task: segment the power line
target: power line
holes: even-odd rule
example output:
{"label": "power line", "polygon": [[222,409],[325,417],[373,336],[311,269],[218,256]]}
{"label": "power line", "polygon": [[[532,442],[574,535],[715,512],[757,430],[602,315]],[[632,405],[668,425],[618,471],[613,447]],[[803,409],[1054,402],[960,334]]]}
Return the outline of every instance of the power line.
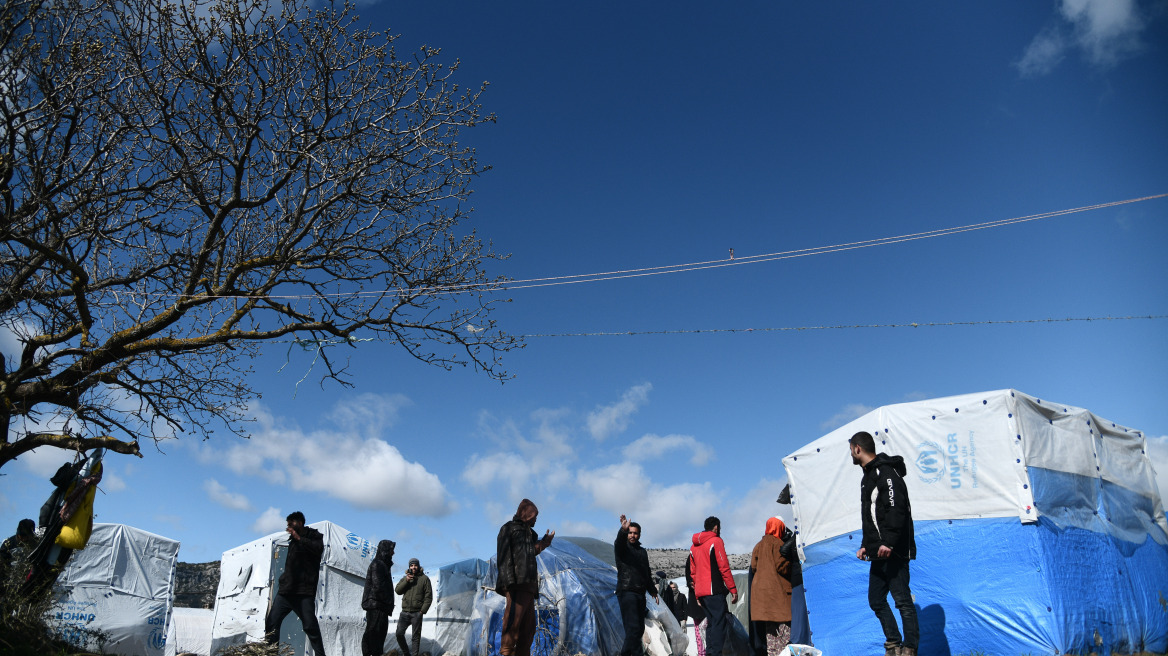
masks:
{"label": "power line", "polygon": [[[292,300],[299,299],[377,296],[389,294],[465,293],[509,291],[542,287],[599,282],[630,278],[670,274],[760,263],[847,251],[952,235],[1006,226],[1168,197],[1168,193],[1154,195],[961,226],[952,227],[894,236],[815,247],[705,261],[591,273],[521,279],[502,282],[470,283],[437,287],[422,287],[409,289],[361,290],[346,293],[269,295],[263,296],[232,295],[224,296],[204,295],[199,298],[262,298]],[[132,292],[119,292],[129,295],[185,298],[180,294]]]}
{"label": "power line", "polygon": [[1052,323],[1167,319],[1168,315],[1130,315],[1132,316],[1079,317],[1032,319],[994,320],[868,324],[850,324],[786,327],[740,328],[690,329],[637,331],[560,333],[542,333],[518,335],[520,339],[560,337],[596,337],[730,333],[753,333],[861,329],[898,328],[926,328],[933,327]]}
{"label": "power line", "polygon": [[[992,325],[1122,321],[1137,320],[1155,320],[1168,319],[1168,315],[1129,315],[1123,316],[1047,318],[1037,319],[981,320],[938,322],[922,322],[867,324],[850,324],[747,328],[680,329],[666,330],[570,332],[558,333],[535,333],[515,335],[516,339],[574,337],[596,337],[736,333],[766,333],[858,329],[919,328]],[[395,341],[391,338],[372,337],[368,338],[337,338],[270,340],[264,342],[271,344],[284,343],[300,346],[306,351],[316,351],[327,346],[354,345],[360,342]]]}

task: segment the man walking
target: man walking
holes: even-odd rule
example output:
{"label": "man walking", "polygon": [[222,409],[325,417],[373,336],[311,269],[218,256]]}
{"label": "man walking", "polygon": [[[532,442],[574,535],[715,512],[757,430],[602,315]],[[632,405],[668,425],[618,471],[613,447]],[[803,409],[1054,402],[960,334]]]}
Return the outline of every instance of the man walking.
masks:
{"label": "man walking", "polygon": [[538,508],[529,499],[523,499],[512,519],[502,526],[497,537],[497,567],[496,592],[506,598],[503,621],[500,651],[503,656],[529,656],[536,629],[535,608],[535,599],[538,592],[538,574],[536,556],[551,544],[556,532],[548,530],[541,540],[533,528],[538,516]]}
{"label": "man walking", "polygon": [[277,644],[282,622],[290,612],[295,613],[300,620],[314,652],[315,656],[325,656],[322,638],[315,612],[315,599],[319,577],[320,563],[324,548],[323,534],[306,525],[303,513],[296,511],[286,517],[289,543],[284,572],[279,578],[277,591],[265,622],[266,643]]}
{"label": "man walking", "polygon": [[[433,599],[431,583],[428,577],[424,572],[417,558],[410,558],[407,574],[396,584],[396,593],[402,596],[402,610],[399,616],[396,631],[396,637],[402,656],[419,656],[422,630],[423,615],[429,610]],[[412,652],[407,646],[405,638],[406,629],[412,627]]]}
{"label": "man walking", "polygon": [[385,639],[388,632],[388,619],[394,608],[395,598],[393,593],[391,573],[392,560],[396,544],[390,540],[381,540],[367,571],[361,606],[366,612],[366,627],[361,642],[362,656],[383,656]]}
{"label": "man walking", "polygon": [[629,521],[623,513],[620,517],[621,526],[614,543],[614,553],[617,569],[616,595],[621,613],[625,636],[620,656],[639,656],[643,654],[642,641],[645,619],[647,611],[645,595],[648,591],[659,602],[658,591],[653,581],[646,550],[640,544],[641,528],[638,523]]}
{"label": "man walking", "polygon": [[[906,468],[902,457],[876,453],[873,435],[867,432],[857,432],[848,440],[853,463],[863,469],[861,488],[862,541],[857,553],[859,560],[871,560],[868,597],[869,604],[880,622],[885,636],[885,656],[915,656],[920,639],[916,612],[910,588],[909,561],[915,558],[915,542],[910,502],[903,478]],[[887,598],[890,592],[900,613],[904,631],[903,641]]]}
{"label": "man walking", "polygon": [[732,594],[732,603],[738,603],[738,596],[723,541],[720,537],[720,519],[712,516],[705,519],[704,530],[693,535],[688,565],[689,575],[693,581],[693,592],[706,616],[705,656],[722,656],[723,647],[728,636],[727,617],[729,613],[725,597],[727,593]]}

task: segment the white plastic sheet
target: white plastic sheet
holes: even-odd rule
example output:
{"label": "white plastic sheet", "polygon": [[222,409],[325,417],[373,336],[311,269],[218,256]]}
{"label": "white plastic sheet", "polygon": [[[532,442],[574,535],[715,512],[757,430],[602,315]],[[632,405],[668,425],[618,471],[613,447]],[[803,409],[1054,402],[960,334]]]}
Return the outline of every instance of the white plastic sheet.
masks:
{"label": "white plastic sheet", "polygon": [[116,524],[95,524],[87,547],[74,553],[58,582],[59,597],[52,612],[51,620],[62,634],[77,641],[85,641],[91,649],[99,645],[84,632],[100,631],[109,638],[102,646],[107,652],[131,656],[163,656],[173,596],[173,585],[179,542],[128,526]]}
{"label": "white plastic sheet", "polygon": [[903,457],[915,521],[1015,517],[1024,523],[1038,520],[1028,468],[1034,467],[1080,475],[1117,485],[1147,499],[1154,507],[1151,521],[1168,531],[1152,468],[1143,450],[1143,434],[1102,419],[1081,408],[1053,403],[1009,389],[881,407],[810,443],[783,459],[791,485],[793,508],[801,547],[859,529],[861,469],[851,465],[847,441],[856,431],[867,431],[876,436],[876,450]]}

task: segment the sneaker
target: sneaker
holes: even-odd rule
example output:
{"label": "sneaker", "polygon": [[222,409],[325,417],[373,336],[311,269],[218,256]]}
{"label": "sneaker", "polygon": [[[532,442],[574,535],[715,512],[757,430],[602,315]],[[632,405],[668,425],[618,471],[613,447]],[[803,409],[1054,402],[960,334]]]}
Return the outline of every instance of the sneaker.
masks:
{"label": "sneaker", "polygon": [[917,649],[915,648],[906,647],[902,646],[899,651],[899,656],[916,656]]}
{"label": "sneaker", "polygon": [[900,642],[885,642],[885,656],[901,656],[902,652],[900,650]]}

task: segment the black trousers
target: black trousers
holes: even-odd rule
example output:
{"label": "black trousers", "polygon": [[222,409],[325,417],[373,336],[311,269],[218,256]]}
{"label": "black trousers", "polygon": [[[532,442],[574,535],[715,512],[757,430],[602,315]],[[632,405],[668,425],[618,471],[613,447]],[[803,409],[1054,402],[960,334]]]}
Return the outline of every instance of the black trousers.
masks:
{"label": "black trousers", "polygon": [[642,641],[645,618],[647,612],[645,594],[631,591],[622,591],[617,593],[618,603],[621,613],[625,637],[619,656],[642,656],[643,652]]}
{"label": "black trousers", "polygon": [[727,620],[729,613],[725,595],[714,595],[699,597],[707,618],[705,656],[722,656],[723,648],[728,636],[729,626]]}
{"label": "black trousers", "polygon": [[366,611],[366,627],[361,641],[362,656],[381,656],[385,653],[384,646],[385,640],[388,634],[389,622],[389,614],[379,610]]}
{"label": "black trousers", "polygon": [[315,597],[311,595],[288,595],[276,594],[272,606],[266,618],[265,625],[265,631],[266,641],[270,644],[275,644],[279,639],[279,631],[283,621],[289,613],[295,613],[302,623],[304,632],[308,639],[316,656],[325,656],[322,638],[318,622],[315,613]]}
{"label": "black trousers", "polygon": [[[919,629],[916,611],[909,585],[909,560],[894,555],[888,558],[871,561],[868,597],[870,606],[879,620],[886,638],[885,647],[901,646],[916,649],[919,643]],[[904,630],[903,641],[896,620],[887,599],[890,592],[900,614]]]}
{"label": "black trousers", "polygon": [[[402,611],[399,615],[396,630],[396,637],[402,656],[419,656],[422,631],[423,614],[420,612],[410,612]],[[411,644],[413,649],[407,648],[407,644],[405,639],[405,635],[407,628],[412,628]]]}

